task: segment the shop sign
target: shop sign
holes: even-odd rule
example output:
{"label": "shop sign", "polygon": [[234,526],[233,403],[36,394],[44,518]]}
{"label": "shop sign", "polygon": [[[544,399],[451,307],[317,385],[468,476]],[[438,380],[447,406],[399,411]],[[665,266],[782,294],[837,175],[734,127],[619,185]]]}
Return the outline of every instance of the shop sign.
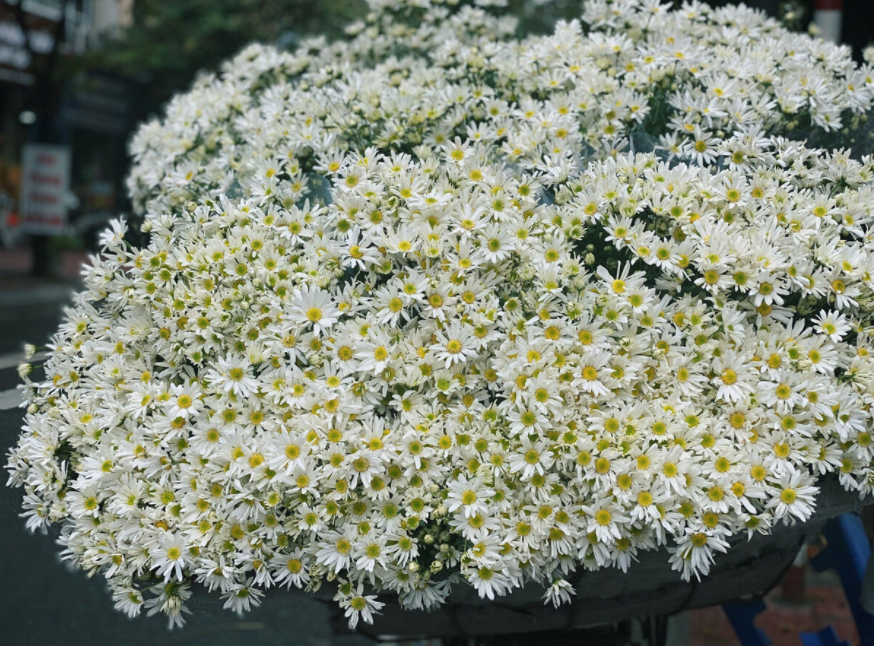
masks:
{"label": "shop sign", "polygon": [[26,144],[23,153],[20,216],[21,230],[26,233],[46,235],[57,235],[65,232],[67,225],[67,208],[66,197],[69,189],[70,175],[70,149],[66,146],[42,144]]}

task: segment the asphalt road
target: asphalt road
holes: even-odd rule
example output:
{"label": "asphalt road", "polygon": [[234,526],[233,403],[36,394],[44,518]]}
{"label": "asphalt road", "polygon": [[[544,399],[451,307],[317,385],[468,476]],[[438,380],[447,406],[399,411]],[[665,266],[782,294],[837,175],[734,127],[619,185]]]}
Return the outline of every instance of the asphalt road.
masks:
{"label": "asphalt road", "polygon": [[0,356],[21,351],[24,343],[44,344],[48,341],[52,333],[56,330],[61,319],[63,306],[68,303],[73,292],[73,287],[64,283],[50,284],[24,287],[17,290],[0,292]]}

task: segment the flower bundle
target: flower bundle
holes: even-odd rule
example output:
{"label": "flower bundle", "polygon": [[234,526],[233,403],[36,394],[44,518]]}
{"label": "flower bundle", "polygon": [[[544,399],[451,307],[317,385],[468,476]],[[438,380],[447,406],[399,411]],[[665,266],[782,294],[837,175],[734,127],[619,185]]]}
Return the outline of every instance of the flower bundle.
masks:
{"label": "flower bundle", "polygon": [[797,132],[864,147],[874,88],[871,69],[854,67],[846,50],[785,31],[775,22],[742,6],[714,10],[693,2],[674,12],[650,0],[587,1],[580,23],[559,24],[554,35],[514,40],[512,22],[478,9],[434,2],[380,2],[342,45],[309,41],[293,54],[255,45],[170,104],[166,120],[147,125],[135,136],[130,190],[145,214],[146,245],[129,245],[121,222],[109,230],[53,343],[43,378],[28,381],[25,429],[8,462],[11,483],[24,486],[26,523],[33,529],[59,523],[65,558],[106,576],[120,610],[162,612],[181,624],[193,582],[220,592],[229,607],[242,613],[274,585],[314,589],[331,580],[352,627],[383,607],[374,592],[391,593],[407,608],[427,609],[443,603],[454,585],[469,584],[490,600],[533,580],[557,606],[575,593],[566,577],[578,568],[629,567],[638,551],[667,546],[673,567],[685,578],[704,575],[730,538],[809,518],[816,504],[817,478],[831,473],[862,496],[872,491],[874,253],[871,244],[874,162],[793,142]]}

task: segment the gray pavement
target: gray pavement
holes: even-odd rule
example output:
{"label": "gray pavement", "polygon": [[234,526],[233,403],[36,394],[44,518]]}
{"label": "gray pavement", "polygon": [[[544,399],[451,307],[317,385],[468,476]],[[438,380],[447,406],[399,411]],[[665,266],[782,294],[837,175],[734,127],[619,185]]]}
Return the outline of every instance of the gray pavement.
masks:
{"label": "gray pavement", "polygon": [[52,283],[29,285],[22,281],[22,288],[18,289],[0,291],[0,356],[21,351],[24,343],[45,344],[57,328],[61,319],[63,305],[69,303],[74,289],[69,283]]}

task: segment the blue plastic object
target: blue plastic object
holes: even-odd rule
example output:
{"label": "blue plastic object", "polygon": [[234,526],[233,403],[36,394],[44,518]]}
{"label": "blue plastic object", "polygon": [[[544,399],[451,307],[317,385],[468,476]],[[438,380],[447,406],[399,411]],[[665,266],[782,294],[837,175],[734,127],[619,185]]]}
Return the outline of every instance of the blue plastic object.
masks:
{"label": "blue plastic object", "polygon": [[866,567],[871,554],[871,547],[859,516],[853,513],[846,513],[826,523],[823,533],[827,542],[826,549],[811,560],[811,564],[816,570],[835,569],[839,575],[860,639],[860,646],[874,646],[874,617],[863,609],[860,602],[863,581]]}
{"label": "blue plastic object", "polygon": [[[856,513],[846,513],[828,522],[823,531],[827,544],[827,548],[811,560],[811,565],[818,571],[835,568],[839,576],[858,631],[861,646],[874,646],[874,617],[862,608],[860,601],[865,571],[871,555],[871,547],[860,518]],[[723,609],[743,646],[766,646],[771,643],[765,633],[754,625],[755,617],[765,609],[764,601],[760,600],[722,605]],[[802,646],[849,646],[847,642],[839,640],[834,627],[830,626],[816,633],[800,633]]]}
{"label": "blue plastic object", "polygon": [[754,624],[755,618],[758,614],[765,610],[765,604],[763,600],[757,599],[752,601],[724,604],[722,607],[742,645],[747,646],[767,646],[771,643],[766,634]]}
{"label": "blue plastic object", "polygon": [[831,625],[816,633],[800,633],[802,646],[850,646],[848,642],[839,640],[837,634]]}

